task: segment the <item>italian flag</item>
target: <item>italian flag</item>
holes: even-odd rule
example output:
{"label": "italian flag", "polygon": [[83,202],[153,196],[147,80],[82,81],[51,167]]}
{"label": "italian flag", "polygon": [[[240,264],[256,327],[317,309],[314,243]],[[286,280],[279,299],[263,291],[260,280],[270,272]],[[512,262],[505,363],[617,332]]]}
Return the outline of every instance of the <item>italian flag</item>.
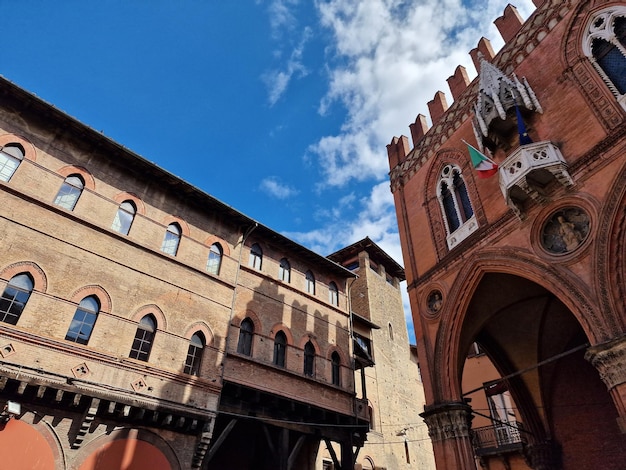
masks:
{"label": "italian flag", "polygon": [[479,178],[488,178],[492,176],[498,172],[498,165],[492,160],[475,148],[466,142],[465,142],[468,147],[469,152],[472,163],[474,168],[477,172]]}

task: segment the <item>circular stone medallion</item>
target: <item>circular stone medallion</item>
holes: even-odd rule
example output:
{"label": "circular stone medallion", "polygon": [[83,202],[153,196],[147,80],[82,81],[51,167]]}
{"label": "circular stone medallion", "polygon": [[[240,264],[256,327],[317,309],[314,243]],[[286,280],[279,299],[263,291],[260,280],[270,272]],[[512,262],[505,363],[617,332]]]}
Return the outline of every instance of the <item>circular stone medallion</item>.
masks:
{"label": "circular stone medallion", "polygon": [[588,214],[580,208],[574,207],[568,207],[559,210],[551,215],[545,223],[542,230],[542,245],[545,250],[552,254],[565,254],[576,250],[586,239],[589,233],[590,227],[590,222]]}
{"label": "circular stone medallion", "polygon": [[434,290],[429,293],[427,300],[427,305],[430,313],[435,314],[441,309],[443,301],[442,294],[439,290]]}

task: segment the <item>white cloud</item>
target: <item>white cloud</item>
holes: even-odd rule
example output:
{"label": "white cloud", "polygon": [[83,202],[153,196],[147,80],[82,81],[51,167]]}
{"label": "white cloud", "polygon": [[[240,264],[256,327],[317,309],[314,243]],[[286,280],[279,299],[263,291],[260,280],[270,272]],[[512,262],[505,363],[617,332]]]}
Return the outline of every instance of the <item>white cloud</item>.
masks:
{"label": "white cloud", "polygon": [[292,12],[291,8],[299,3],[299,0],[272,0],[268,6],[268,10],[270,17],[270,24],[272,31],[275,36],[279,36],[283,30],[292,30],[297,27],[298,22],[295,16]]}
{"label": "white cloud", "polygon": [[[317,0],[315,4],[320,16],[321,25],[329,31],[333,39],[327,69],[329,80],[328,90],[319,107],[320,115],[330,114],[338,103],[347,115],[338,134],[323,136],[309,147],[308,161],[317,160],[323,176],[317,191],[329,186],[344,188],[357,181],[378,181],[367,196],[359,200],[358,214],[350,219],[344,211],[347,205],[338,204],[315,215],[322,227],[307,233],[290,233],[286,235],[322,254],[328,254],[368,236],[399,263],[403,264],[392,194],[389,188],[386,146],[395,135],[408,134],[408,127],[419,113],[428,116],[427,104],[439,90],[444,91],[449,105],[453,101],[446,80],[459,65],[463,65],[472,79],[476,74],[469,53],[483,36],[490,39],[496,52],[501,47],[502,41],[493,21],[503,13],[507,0]],[[535,7],[530,0],[517,0],[516,5],[521,16],[526,19]],[[403,286],[403,298],[410,336],[414,340],[408,297]]]}
{"label": "white cloud", "polygon": [[261,77],[268,89],[268,99],[270,106],[273,106],[281,97],[285,92],[292,78],[301,78],[309,74],[307,68],[303,65],[302,58],[305,47],[311,36],[312,32],[310,26],[303,29],[298,45],[291,51],[290,57],[281,69],[275,69],[267,72]]}
{"label": "white cloud", "polygon": [[[342,199],[330,210],[326,210],[316,214],[318,218],[324,218],[320,223],[322,227],[310,232],[293,232],[284,234],[321,254],[326,255],[368,236],[383,248],[386,252],[400,263],[402,261],[393,205],[393,199],[386,181],[373,187],[369,195],[357,201],[352,194]],[[351,208],[358,201],[358,214],[352,221],[346,218],[345,209]]]}
{"label": "white cloud", "polygon": [[299,192],[295,189],[279,182],[276,177],[267,177],[261,181],[259,186],[261,190],[273,197],[280,199],[285,199],[295,195]]}
{"label": "white cloud", "polygon": [[[324,136],[310,147],[310,152],[317,157],[326,176],[325,185],[342,186],[353,180],[383,179],[388,171],[385,147],[394,135],[408,134],[408,126],[419,112],[428,116],[426,103],[432,99],[436,91],[443,90],[450,105],[452,101],[446,81],[458,64],[465,65],[470,75],[475,75],[469,54],[482,36],[490,37],[496,51],[502,42],[492,22],[503,13],[508,0],[471,1],[451,0],[317,0],[316,5],[320,15],[322,26],[330,31],[334,39],[331,49],[338,64],[329,63],[328,70],[330,82],[328,92],[320,104],[320,113],[327,113],[332,104],[340,103],[348,114],[339,134]],[[519,10],[524,18],[534,7],[530,0],[519,0]]]}

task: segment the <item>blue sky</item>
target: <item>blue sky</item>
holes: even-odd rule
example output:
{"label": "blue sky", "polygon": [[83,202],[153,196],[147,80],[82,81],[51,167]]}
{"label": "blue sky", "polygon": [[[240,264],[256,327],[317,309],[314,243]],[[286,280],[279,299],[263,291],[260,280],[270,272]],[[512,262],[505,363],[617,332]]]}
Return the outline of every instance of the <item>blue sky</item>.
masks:
{"label": "blue sky", "polygon": [[[3,22],[1,75],[130,149],[249,216],[325,256],[368,235],[403,266],[392,196],[389,189],[386,147],[394,136],[409,135],[408,126],[420,112],[428,116],[427,104],[438,90],[445,91],[449,105],[453,100],[445,81],[461,63],[473,78],[476,74],[468,53],[485,35],[497,51],[503,42],[492,23],[506,7],[508,0],[112,0],[0,1]],[[524,20],[534,8],[531,0],[518,0],[514,3]]]}

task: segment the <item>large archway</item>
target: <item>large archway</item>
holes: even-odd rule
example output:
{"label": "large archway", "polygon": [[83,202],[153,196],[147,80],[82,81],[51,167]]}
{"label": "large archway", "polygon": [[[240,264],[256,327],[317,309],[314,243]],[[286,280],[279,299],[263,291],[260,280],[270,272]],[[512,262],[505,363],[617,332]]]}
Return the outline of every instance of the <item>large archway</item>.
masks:
{"label": "large archway", "polygon": [[[475,341],[486,352],[502,378],[501,389],[509,391],[515,403],[524,426],[525,451],[533,468],[592,468],[615,469],[622,468],[621,453],[623,439],[616,422],[617,413],[610,396],[597,371],[583,356],[591,341],[571,310],[552,292],[538,283],[515,274],[488,272],[483,273],[470,298],[458,332],[457,347],[459,352],[452,376],[456,373],[460,384],[466,355]],[[463,395],[467,396],[469,390],[463,390]]]}
{"label": "large archway", "polygon": [[53,470],[57,468],[63,468],[63,463],[56,449],[41,431],[45,432],[42,426],[34,426],[22,420],[12,418],[7,422],[0,425],[0,454],[2,458],[1,468],[43,470]]}

